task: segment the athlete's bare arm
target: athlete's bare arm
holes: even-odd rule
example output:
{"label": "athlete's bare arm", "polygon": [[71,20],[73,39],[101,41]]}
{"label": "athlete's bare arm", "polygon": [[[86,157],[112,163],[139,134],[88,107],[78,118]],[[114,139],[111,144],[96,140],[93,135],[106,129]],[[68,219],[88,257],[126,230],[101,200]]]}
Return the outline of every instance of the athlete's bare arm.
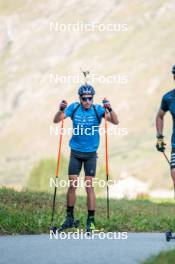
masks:
{"label": "athlete's bare arm", "polygon": [[107,120],[112,123],[112,124],[117,125],[119,124],[119,120],[117,114],[113,111],[107,114]]}
{"label": "athlete's bare arm", "polygon": [[157,114],[156,119],[156,125],[157,135],[163,135],[164,120],[164,115],[165,117],[166,112],[160,109]]}
{"label": "athlete's bare arm", "polygon": [[59,110],[54,117],[53,122],[55,123],[59,123],[61,121],[66,118],[65,114],[63,114],[65,113]]}
{"label": "athlete's bare arm", "polygon": [[66,118],[66,117],[63,111],[64,111],[64,110],[67,106],[67,101],[66,100],[62,100],[62,101],[59,106],[59,110],[54,117],[53,121],[54,123],[58,123],[62,120]]}

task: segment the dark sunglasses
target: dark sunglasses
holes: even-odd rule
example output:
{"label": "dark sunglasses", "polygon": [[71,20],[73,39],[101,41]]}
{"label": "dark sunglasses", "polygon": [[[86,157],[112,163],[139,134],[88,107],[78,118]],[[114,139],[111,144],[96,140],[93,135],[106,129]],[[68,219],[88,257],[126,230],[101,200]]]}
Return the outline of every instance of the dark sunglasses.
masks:
{"label": "dark sunglasses", "polygon": [[92,101],[93,97],[81,97],[81,98],[84,102],[91,101]]}

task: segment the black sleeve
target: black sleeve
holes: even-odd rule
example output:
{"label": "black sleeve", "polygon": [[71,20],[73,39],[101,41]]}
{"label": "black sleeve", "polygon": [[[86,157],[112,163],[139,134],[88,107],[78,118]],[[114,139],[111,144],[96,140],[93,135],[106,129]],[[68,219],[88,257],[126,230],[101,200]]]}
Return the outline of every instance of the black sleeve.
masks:
{"label": "black sleeve", "polygon": [[169,110],[169,101],[167,97],[166,96],[165,94],[162,99],[160,109],[166,112],[167,111]]}

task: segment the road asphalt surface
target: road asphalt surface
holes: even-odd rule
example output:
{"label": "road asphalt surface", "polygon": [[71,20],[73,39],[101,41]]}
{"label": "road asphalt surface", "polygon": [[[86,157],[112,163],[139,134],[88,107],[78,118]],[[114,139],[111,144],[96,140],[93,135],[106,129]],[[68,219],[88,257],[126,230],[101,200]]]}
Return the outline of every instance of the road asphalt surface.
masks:
{"label": "road asphalt surface", "polygon": [[164,233],[127,233],[127,239],[108,239],[106,236],[105,239],[101,239],[97,236],[85,238],[78,238],[71,235],[69,237],[64,234],[60,236],[50,238],[50,234],[38,235],[28,235],[6,236],[0,236],[0,264],[7,264],[11,263],[16,264],[86,264],[111,264],[115,263],[120,264],[135,264],[140,263],[151,255],[158,254],[160,251],[175,248],[175,240],[168,242],[166,242]]}

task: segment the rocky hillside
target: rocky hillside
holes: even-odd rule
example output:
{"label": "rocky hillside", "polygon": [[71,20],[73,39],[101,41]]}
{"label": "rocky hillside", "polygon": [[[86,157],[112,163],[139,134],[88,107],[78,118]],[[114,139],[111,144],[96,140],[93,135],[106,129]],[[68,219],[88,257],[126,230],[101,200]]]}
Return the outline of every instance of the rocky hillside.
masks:
{"label": "rocky hillside", "polygon": [[[18,187],[24,186],[32,168],[40,159],[56,157],[58,136],[50,136],[50,126],[59,101],[64,98],[70,103],[77,98],[77,89],[79,84],[74,81],[65,83],[55,80],[53,76],[79,75],[81,67],[98,76],[117,76],[117,81],[111,84],[95,81],[94,85],[97,93],[95,102],[100,103],[104,96],[109,98],[120,119],[120,128],[128,128],[128,136],[109,136],[110,169],[112,177],[118,179],[123,172],[128,175],[148,183],[150,189],[163,188],[170,188],[171,184],[168,167],[162,156],[155,151],[155,134],[154,121],[162,94],[172,88],[174,84],[170,73],[172,64],[175,63],[175,51],[174,47],[175,39],[175,31],[174,16],[175,4],[174,0],[143,1],[136,0],[130,1],[105,0],[99,1],[91,0],[87,2],[69,0],[64,2],[57,0],[19,0],[13,1],[8,0],[0,2],[0,108],[0,184],[11,185]],[[94,22],[104,24],[128,25],[124,29],[120,28],[114,31],[101,31],[97,29],[93,31],[60,31],[50,26],[58,24],[76,24],[78,21],[85,24]],[[101,145],[99,151],[100,156],[99,163],[104,164],[104,138],[102,137]],[[69,150],[67,145],[68,137],[64,138],[63,154],[68,157]],[[167,121],[166,135],[169,142],[171,124],[169,115]],[[119,80],[124,76],[128,81],[123,83]],[[70,121],[66,121],[66,127],[71,125]]]}

